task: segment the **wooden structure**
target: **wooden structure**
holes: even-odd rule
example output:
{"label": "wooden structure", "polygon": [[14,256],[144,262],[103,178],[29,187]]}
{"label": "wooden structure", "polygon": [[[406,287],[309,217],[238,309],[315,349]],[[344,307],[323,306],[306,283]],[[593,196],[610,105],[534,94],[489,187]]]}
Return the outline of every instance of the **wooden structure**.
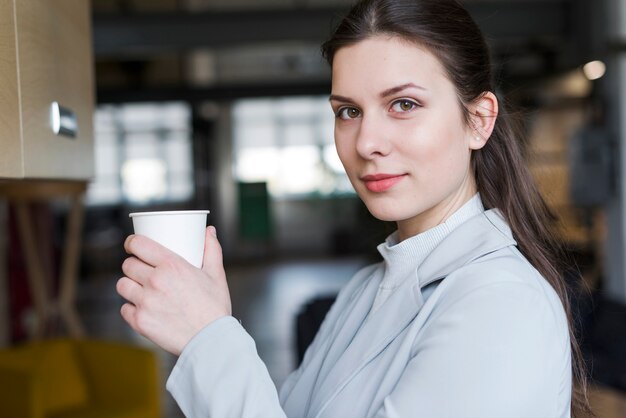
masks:
{"label": "wooden structure", "polygon": [[[46,181],[25,180],[17,182],[0,182],[0,197],[4,198],[14,205],[16,210],[18,231],[26,263],[28,281],[34,305],[37,322],[33,338],[38,339],[46,337],[47,324],[59,317],[64,323],[70,336],[75,337],[84,337],[84,330],[75,307],[75,296],[80,252],[84,210],[83,199],[87,185],[87,181]],[[65,243],[61,261],[58,297],[54,297],[49,290],[51,279],[51,272],[47,271],[37,244],[37,237],[29,211],[29,203],[54,200],[61,198],[69,198],[70,202],[65,237]]]}

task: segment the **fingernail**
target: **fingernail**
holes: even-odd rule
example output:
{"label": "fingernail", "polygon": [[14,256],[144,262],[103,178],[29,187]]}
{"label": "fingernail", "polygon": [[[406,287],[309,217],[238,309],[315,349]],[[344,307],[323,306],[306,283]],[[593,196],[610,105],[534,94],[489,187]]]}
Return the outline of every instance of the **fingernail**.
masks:
{"label": "fingernail", "polygon": [[209,229],[210,234],[215,237],[217,237],[216,228],[214,226],[210,226]]}

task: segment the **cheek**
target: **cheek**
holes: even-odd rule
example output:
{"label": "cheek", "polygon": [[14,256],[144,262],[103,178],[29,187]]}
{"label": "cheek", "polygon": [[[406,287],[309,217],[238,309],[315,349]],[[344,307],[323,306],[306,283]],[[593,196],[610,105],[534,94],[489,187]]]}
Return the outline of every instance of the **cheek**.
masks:
{"label": "cheek", "polygon": [[353,155],[355,152],[354,146],[351,140],[350,136],[346,131],[335,128],[334,136],[335,138],[335,145],[337,153],[345,169],[349,170],[348,166],[353,158]]}
{"label": "cheek", "polygon": [[466,165],[469,164],[469,150],[466,145],[463,131],[457,128],[452,128],[440,125],[439,129],[430,129],[421,133],[414,141],[407,141],[405,144],[405,153],[412,156],[415,165],[418,170],[424,173],[428,173],[435,181],[439,178],[442,180],[451,176],[455,176],[459,170],[464,170]]}

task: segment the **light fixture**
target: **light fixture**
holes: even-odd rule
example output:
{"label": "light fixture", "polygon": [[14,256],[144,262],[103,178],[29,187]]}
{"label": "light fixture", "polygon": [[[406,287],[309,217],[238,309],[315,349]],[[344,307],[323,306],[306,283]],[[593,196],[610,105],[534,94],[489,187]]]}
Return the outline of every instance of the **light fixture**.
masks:
{"label": "light fixture", "polygon": [[603,61],[596,60],[588,63],[583,66],[583,71],[585,76],[590,80],[595,80],[600,78],[605,75],[606,70],[606,66]]}

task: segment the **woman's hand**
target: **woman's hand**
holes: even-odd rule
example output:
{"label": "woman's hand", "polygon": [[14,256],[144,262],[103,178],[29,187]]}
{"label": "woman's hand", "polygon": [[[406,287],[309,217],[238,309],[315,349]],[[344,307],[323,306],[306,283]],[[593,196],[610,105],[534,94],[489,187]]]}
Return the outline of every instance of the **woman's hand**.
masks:
{"label": "woman's hand", "polygon": [[139,235],[130,235],[126,240],[124,246],[126,251],[133,256],[126,259],[121,268],[125,275],[117,283],[117,292],[130,303],[123,304],[121,314],[133,329],[169,352],[179,356],[188,342],[204,327],[220,317],[231,315],[231,303],[223,265],[222,251],[213,226],[206,228],[206,235],[203,264],[202,269],[197,269],[181,257],[147,237]]}

